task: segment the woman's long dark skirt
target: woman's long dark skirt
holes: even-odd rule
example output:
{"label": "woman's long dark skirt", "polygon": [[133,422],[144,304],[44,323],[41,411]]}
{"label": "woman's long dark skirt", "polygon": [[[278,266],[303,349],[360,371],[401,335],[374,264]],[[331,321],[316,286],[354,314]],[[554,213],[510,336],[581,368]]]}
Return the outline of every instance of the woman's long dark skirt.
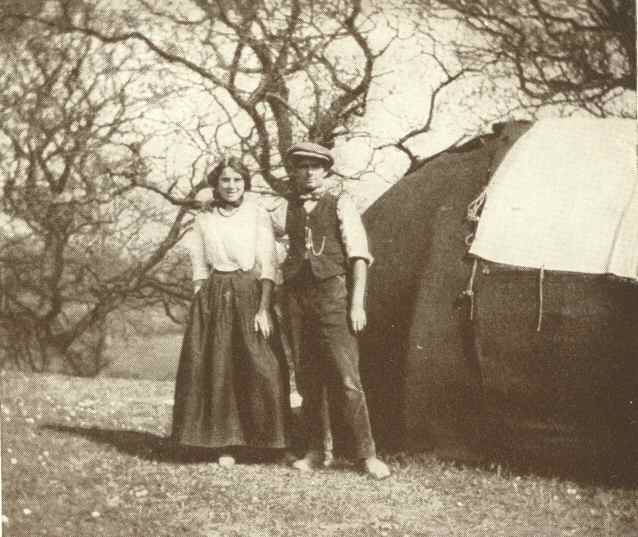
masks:
{"label": "woman's long dark skirt", "polygon": [[246,446],[264,448],[283,448],[287,446],[286,427],[289,405],[289,390],[284,384],[287,374],[266,340],[254,330],[254,318],[260,300],[260,284],[253,273],[235,272],[231,273],[214,273],[193,299],[182,346],[176,381],[172,437],[180,444],[217,448],[229,446]]}

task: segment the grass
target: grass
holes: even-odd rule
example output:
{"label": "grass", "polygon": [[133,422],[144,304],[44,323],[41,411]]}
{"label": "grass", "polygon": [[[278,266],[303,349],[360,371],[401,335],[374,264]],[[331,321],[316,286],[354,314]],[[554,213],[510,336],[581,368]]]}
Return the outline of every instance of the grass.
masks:
{"label": "grass", "polygon": [[173,323],[160,311],[151,309],[142,313],[129,312],[122,317],[111,321],[111,341],[105,353],[108,365],[101,375],[111,377],[158,380],[174,380],[176,373],[183,336],[184,327]]}
{"label": "grass", "polygon": [[107,351],[108,367],[100,374],[104,376],[134,379],[173,380],[176,374],[183,335],[182,331],[172,331],[164,334],[152,333],[142,337],[131,337],[114,341]]}
{"label": "grass", "polygon": [[231,469],[222,469],[204,453],[175,454],[168,441],[174,382],[100,377],[92,380],[52,375],[27,375],[5,371],[2,376],[2,466],[4,534],[8,536],[123,536],[191,536],[258,537],[461,536],[627,536],[638,533],[638,489],[616,488],[534,475],[517,475],[497,467],[470,467],[441,462],[429,454],[388,456],[394,475],[387,481],[375,482],[358,473],[348,461],[340,460],[335,468],[301,476],[282,463],[249,459]]}

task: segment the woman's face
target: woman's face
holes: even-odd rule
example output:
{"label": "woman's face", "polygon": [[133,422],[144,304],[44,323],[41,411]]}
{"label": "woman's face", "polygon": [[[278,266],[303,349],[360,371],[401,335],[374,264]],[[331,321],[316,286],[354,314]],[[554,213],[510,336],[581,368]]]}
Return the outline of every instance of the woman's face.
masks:
{"label": "woman's face", "polygon": [[241,174],[230,167],[225,167],[219,179],[216,189],[217,193],[223,202],[232,203],[238,202],[244,194],[245,188],[244,180]]}

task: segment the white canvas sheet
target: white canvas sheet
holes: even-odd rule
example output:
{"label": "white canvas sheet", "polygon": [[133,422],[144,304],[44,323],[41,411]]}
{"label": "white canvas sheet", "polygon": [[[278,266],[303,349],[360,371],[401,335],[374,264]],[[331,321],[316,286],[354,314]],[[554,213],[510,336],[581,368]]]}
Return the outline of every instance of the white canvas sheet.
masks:
{"label": "white canvas sheet", "polygon": [[636,124],[633,120],[611,119],[570,119],[542,119],[516,142],[492,177],[475,239],[470,250],[472,254],[491,261],[525,267],[598,274],[612,274],[638,280],[638,175],[636,169]]}

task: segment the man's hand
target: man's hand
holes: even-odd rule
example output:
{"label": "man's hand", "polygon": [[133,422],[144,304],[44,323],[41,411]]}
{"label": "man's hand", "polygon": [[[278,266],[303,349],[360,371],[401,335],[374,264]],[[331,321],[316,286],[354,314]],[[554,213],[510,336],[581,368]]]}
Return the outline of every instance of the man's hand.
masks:
{"label": "man's hand", "polygon": [[357,334],[363,330],[367,323],[367,318],[366,311],[364,306],[365,302],[365,293],[367,278],[367,261],[362,258],[354,258],[351,263],[352,277],[352,290],[350,310],[350,319],[353,332]]}
{"label": "man's hand", "polygon": [[367,317],[366,312],[364,307],[353,304],[350,309],[350,320],[353,332],[358,333],[362,331],[365,327],[367,323]]}
{"label": "man's hand", "polygon": [[261,308],[257,312],[254,319],[254,327],[255,331],[261,333],[264,338],[269,338],[272,332],[272,321],[271,316],[268,310]]}

